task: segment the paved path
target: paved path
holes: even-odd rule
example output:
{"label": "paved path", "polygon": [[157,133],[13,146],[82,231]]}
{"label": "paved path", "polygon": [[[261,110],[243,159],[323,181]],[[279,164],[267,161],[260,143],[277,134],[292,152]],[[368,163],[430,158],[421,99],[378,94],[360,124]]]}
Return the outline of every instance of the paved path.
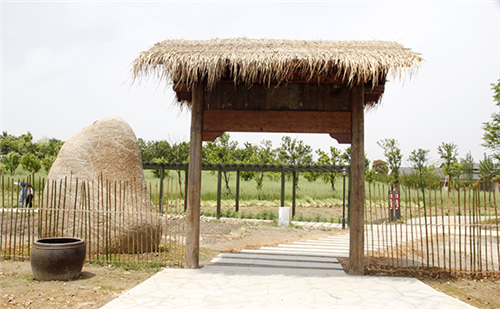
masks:
{"label": "paved path", "polygon": [[336,257],[348,257],[348,234],[321,239],[273,247],[263,247],[258,250],[244,250],[240,253],[222,253],[212,260],[211,264],[197,270],[183,269],[166,269],[104,306],[103,309],[149,308],[399,308],[475,308],[435,290],[416,279],[388,277],[352,276],[345,274]]}

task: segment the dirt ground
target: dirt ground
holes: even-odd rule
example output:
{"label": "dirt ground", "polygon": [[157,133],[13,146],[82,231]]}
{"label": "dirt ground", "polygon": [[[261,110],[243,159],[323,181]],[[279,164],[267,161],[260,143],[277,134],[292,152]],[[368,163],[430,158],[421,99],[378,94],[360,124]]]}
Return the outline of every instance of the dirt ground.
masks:
{"label": "dirt ground", "polygon": [[[138,270],[110,267],[102,267],[85,264],[80,278],[70,281],[38,281],[33,279],[29,262],[19,262],[1,261],[0,266],[0,308],[98,308],[145,280],[161,269],[146,269]],[[270,246],[302,240],[315,239],[329,235],[344,233],[348,231],[321,229],[310,229],[290,227],[280,227],[264,223],[244,223],[240,220],[230,219],[224,219],[220,221],[201,222],[201,241],[200,264],[205,265],[216,255],[220,252],[235,252],[244,249],[253,249],[262,246]],[[500,281],[486,280],[432,280],[428,279],[424,282],[441,291],[479,308],[500,308]]]}

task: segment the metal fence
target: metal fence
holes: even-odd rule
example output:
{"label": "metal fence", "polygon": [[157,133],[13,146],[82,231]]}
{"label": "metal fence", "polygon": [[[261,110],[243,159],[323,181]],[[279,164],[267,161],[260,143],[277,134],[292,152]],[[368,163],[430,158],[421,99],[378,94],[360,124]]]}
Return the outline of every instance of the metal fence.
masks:
{"label": "metal fence", "polygon": [[[35,202],[33,208],[19,207],[18,202],[18,188],[12,184],[14,180],[3,175],[1,179],[2,195],[2,208],[0,212],[0,258],[6,260],[29,260],[30,249],[35,239],[47,237],[76,237],[84,239],[86,243],[88,262],[99,263],[131,264],[136,263],[168,266],[181,265],[184,259],[185,235],[185,218],[181,204],[180,191],[177,183],[168,179],[164,184],[165,199],[164,206],[164,213],[158,213],[142,183],[111,181],[102,179],[95,181],[83,181],[67,178],[63,180],[46,182],[42,180],[35,185]],[[26,179],[27,183],[33,179]]]}

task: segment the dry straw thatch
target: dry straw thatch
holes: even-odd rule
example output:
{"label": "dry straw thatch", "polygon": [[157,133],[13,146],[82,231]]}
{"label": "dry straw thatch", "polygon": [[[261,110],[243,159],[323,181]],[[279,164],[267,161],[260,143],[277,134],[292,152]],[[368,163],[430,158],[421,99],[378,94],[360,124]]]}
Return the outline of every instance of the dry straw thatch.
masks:
{"label": "dry straw thatch", "polygon": [[152,76],[178,84],[192,85],[204,81],[209,89],[223,79],[229,79],[237,83],[258,83],[269,84],[273,82],[284,83],[298,77],[309,82],[321,81],[329,77],[334,77],[349,85],[371,82],[373,86],[385,82],[385,78],[389,75],[399,78],[405,73],[412,74],[423,60],[420,55],[396,42],[382,41],[316,41],[236,38],[238,39],[187,40],[167,40],[157,43],[149,50],[141,53],[133,62],[133,76],[134,80]]}

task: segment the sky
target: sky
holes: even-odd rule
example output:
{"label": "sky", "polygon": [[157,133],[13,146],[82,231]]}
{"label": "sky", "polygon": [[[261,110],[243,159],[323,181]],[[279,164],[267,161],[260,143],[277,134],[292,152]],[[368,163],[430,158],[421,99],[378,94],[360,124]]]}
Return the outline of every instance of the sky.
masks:
{"label": "sky", "polygon": [[[425,61],[414,75],[387,81],[382,100],[377,108],[365,112],[365,153],[370,160],[384,159],[383,149],[376,142],[388,138],[397,140],[403,154],[403,166],[408,165],[408,155],[418,148],[429,150],[430,163],[439,163],[437,147],[444,142],[457,144],[460,159],[470,152],[477,163],[487,150],[481,146],[483,134],[482,125],[491,119],[491,114],[499,111],[493,100],[492,84],[500,80],[500,1],[230,1],[2,1],[1,6],[0,130],[16,136],[30,131],[35,139],[56,138],[65,141],[95,121],[110,116],[119,116],[131,126],[138,138],[176,142],[189,139],[190,111],[179,109],[174,102],[174,92],[166,82],[152,78],[131,84],[131,64],[139,53],[166,39],[258,38],[310,40],[381,40],[398,42],[423,56]],[[326,134],[287,134],[314,148],[328,151],[331,146],[343,149],[350,145],[340,144]],[[277,148],[283,134],[259,133],[229,133],[242,147],[244,142],[258,144],[263,140],[271,140]]]}

